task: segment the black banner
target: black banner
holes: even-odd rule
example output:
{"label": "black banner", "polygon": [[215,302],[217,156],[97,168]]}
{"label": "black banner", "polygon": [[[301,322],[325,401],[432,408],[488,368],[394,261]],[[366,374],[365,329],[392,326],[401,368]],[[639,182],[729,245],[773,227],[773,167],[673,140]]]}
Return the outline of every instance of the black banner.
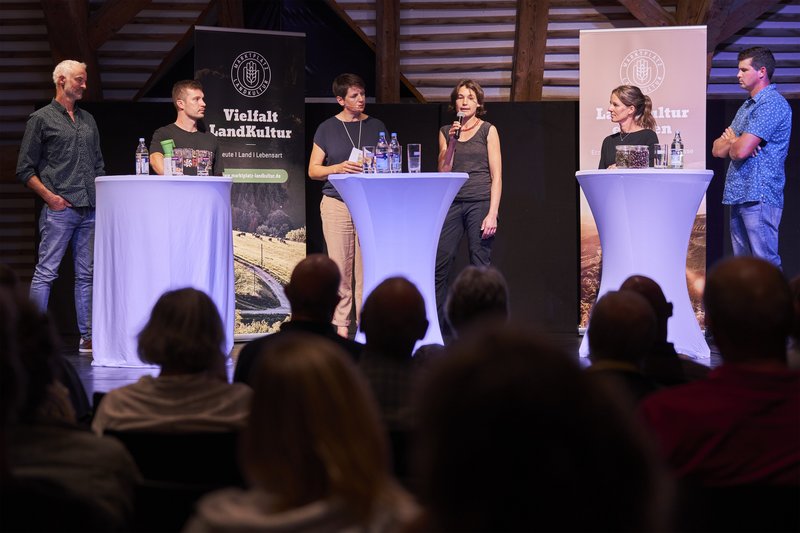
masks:
{"label": "black banner", "polygon": [[221,142],[221,166],[224,175],[235,178],[232,193],[236,299],[236,335],[274,331],[290,312],[283,290],[294,267],[306,254],[305,188],[306,166],[304,150],[304,101],[305,35],[292,33],[195,27],[195,78],[202,82],[206,100],[205,127]]}

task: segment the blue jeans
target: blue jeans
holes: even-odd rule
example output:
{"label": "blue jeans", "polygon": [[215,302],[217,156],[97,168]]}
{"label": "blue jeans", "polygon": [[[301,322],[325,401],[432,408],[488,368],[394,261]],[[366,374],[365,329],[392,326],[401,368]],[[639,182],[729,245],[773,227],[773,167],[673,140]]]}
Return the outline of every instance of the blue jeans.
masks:
{"label": "blue jeans", "polygon": [[60,264],[67,249],[70,244],[74,261],[75,276],[74,293],[78,326],[82,339],[91,339],[92,282],[93,276],[93,255],[95,216],[95,209],[87,207],[69,208],[55,212],[45,205],[42,210],[39,223],[40,236],[39,255],[30,287],[30,298],[42,312],[46,312],[52,284],[57,277]]}
{"label": "blue jeans", "polygon": [[731,205],[730,216],[730,231],[733,250],[735,256],[753,256],[761,258],[781,268],[781,259],[778,253],[778,243],[779,227],[782,215],[782,208],[771,206],[762,202],[747,202],[742,204]]}

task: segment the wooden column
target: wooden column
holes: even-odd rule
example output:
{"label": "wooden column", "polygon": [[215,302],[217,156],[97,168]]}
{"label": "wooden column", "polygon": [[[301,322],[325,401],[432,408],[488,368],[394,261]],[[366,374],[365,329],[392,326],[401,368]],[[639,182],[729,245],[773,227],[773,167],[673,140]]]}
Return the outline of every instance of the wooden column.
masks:
{"label": "wooden column", "polygon": [[512,64],[511,101],[538,101],[542,100],[549,5],[549,0],[519,0],[517,5],[516,34]]}
{"label": "wooden column", "polygon": [[85,100],[102,100],[102,91],[100,73],[95,51],[89,43],[89,17],[88,0],[41,0],[53,60],[56,64],[68,58],[86,63],[87,67],[87,89],[84,96]]}
{"label": "wooden column", "polygon": [[219,26],[230,28],[244,28],[244,20],[242,0],[217,0],[219,7]]}
{"label": "wooden column", "polygon": [[399,33],[400,21],[400,0],[376,0],[376,99],[378,103],[398,103],[400,99]]}

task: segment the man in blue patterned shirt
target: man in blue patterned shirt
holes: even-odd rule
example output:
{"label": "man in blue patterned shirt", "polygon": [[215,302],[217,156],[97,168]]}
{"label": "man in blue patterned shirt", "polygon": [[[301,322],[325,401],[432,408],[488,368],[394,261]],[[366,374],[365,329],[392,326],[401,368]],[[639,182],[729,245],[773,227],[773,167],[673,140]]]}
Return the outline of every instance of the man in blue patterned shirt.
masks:
{"label": "man in blue patterned shirt", "polygon": [[791,131],[791,109],[785,98],[777,92],[776,85],[770,82],[775,68],[775,60],[771,51],[763,47],[752,47],[738,54],[738,79],[741,87],[749,92],[749,98],[742,104],[732,123],[713,144],[712,154],[716,157],[731,159],[726,178],[722,203],[730,206],[730,229],[734,256],[752,255],[766,260],[781,268],[781,261],[778,251],[778,236],[783,207],[783,192],[785,181],[785,164]]}
{"label": "man in blue patterned shirt", "polygon": [[104,175],[104,162],[100,147],[98,128],[92,115],[76,106],[76,102],[81,99],[86,88],[86,64],[66,59],[56,66],[53,73],[57,96],[48,104],[30,115],[20,148],[16,173],[18,178],[45,201],[39,221],[40,239],[38,262],[31,282],[30,297],[44,313],[47,309],[52,282],[57,278],[59,266],[67,248],[71,245],[75,268],[75,303],[81,340],[79,352],[91,352],[91,321],[95,211],[95,177]]}

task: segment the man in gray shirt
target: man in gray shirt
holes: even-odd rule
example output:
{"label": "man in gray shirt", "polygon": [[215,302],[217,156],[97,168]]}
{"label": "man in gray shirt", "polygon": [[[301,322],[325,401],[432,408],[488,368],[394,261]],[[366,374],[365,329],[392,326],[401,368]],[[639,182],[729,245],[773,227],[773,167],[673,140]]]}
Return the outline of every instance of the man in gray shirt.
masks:
{"label": "man in gray shirt", "polygon": [[51,285],[58,275],[58,268],[67,249],[71,244],[75,268],[75,302],[81,341],[78,351],[91,353],[91,323],[93,252],[95,213],[95,177],[104,175],[104,160],[100,149],[99,134],[94,118],[76,105],[86,89],[86,64],[67,59],[56,66],[53,73],[56,95],[50,104],[32,113],[29,118],[20,148],[16,176],[45,201],[39,222],[40,240],[38,262],[31,282],[30,297],[44,313],[47,309]]}

